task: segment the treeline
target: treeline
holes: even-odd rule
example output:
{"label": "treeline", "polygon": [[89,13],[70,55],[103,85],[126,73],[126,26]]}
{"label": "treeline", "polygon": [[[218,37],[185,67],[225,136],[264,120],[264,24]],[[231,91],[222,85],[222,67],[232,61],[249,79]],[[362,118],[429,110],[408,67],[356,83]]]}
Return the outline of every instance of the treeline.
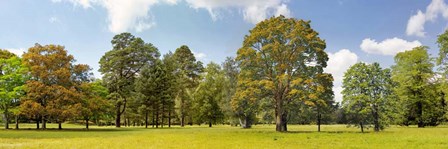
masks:
{"label": "treeline", "polygon": [[431,58],[426,47],[418,47],[408,51],[399,53],[395,57],[396,64],[389,68],[381,68],[378,63],[358,63],[350,67],[344,75],[342,103],[336,103],[334,99],[332,75],[322,70],[327,66],[328,56],[325,51],[326,43],[311,27],[310,22],[281,16],[268,19],[257,24],[245,37],[242,45],[235,58],[228,57],[222,64],[210,63],[206,65],[196,59],[189,47],[184,45],[162,56],[154,45],[128,33],[117,34],[111,41],[112,49],[104,54],[99,62],[102,80],[94,78],[88,65],[75,63],[74,57],[68,53],[63,46],[36,44],[20,57],[1,49],[0,58],[0,108],[4,116],[5,128],[9,128],[9,122],[14,121],[18,130],[18,122],[35,122],[37,128],[46,129],[46,123],[58,123],[61,130],[64,122],[85,123],[87,129],[90,122],[99,125],[132,126],[171,127],[171,125],[203,125],[226,124],[248,128],[255,124],[276,124],[276,131],[287,131],[287,124],[317,124],[320,132],[320,124],[347,124],[359,126],[363,132],[366,127],[373,126],[375,131],[379,131],[391,124],[404,125],[435,126],[447,120],[447,104],[448,44],[448,32],[439,36],[440,54],[438,58]]}

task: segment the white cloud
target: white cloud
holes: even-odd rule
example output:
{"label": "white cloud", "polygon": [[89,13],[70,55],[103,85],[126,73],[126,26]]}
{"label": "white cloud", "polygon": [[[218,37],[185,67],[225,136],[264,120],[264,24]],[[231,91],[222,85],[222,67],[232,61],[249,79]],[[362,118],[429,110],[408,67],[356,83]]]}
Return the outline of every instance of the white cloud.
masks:
{"label": "white cloud", "polygon": [[373,39],[367,38],[363,40],[360,46],[361,49],[366,52],[371,54],[392,55],[394,55],[400,52],[407,51],[405,50],[410,50],[415,47],[423,45],[417,40],[411,42],[398,38],[394,37],[396,38],[388,39],[383,40],[385,41],[378,42]]}
{"label": "white cloud", "polygon": [[[153,18],[150,14],[149,9],[154,5],[163,2],[170,4],[176,4],[178,0],[134,0],[130,1],[124,0],[64,0],[72,3],[76,6],[81,6],[86,9],[91,7],[98,6],[102,7],[106,9],[108,13],[109,30],[114,33],[119,33],[131,30],[135,30],[136,32],[140,32],[144,30],[148,29],[155,25]],[[63,0],[51,0],[54,2],[60,2]]]}
{"label": "white cloud", "polygon": [[424,26],[427,21],[429,21],[435,22],[435,21],[441,14],[444,19],[448,20],[448,7],[446,3],[442,0],[432,0],[430,4],[426,7],[426,12],[424,13],[420,10],[417,11],[417,14],[411,16],[408,22],[406,30],[406,34],[409,35],[413,35],[421,37],[425,37]]}
{"label": "white cloud", "polygon": [[325,72],[330,73],[333,75],[334,79],[334,85],[333,90],[335,95],[335,99],[338,103],[342,101],[342,97],[341,93],[342,89],[342,84],[343,76],[346,70],[351,66],[357,63],[358,61],[358,56],[354,53],[347,49],[343,49],[339,51],[333,54],[334,53],[328,53],[329,59],[328,63],[327,61],[328,66],[324,69]]}
{"label": "white cloud", "polygon": [[204,53],[200,52],[196,52],[192,51],[193,55],[194,53],[195,58],[199,60],[199,59],[203,59],[202,60],[206,58],[204,57],[208,56]]}
{"label": "white cloud", "polygon": [[25,49],[21,48],[17,49],[13,48],[6,48],[6,50],[10,52],[15,54],[20,57],[21,55],[22,57],[22,55],[25,51]]}
{"label": "white cloud", "polygon": [[[55,3],[68,2],[76,6],[79,6],[85,9],[92,8],[98,6],[106,9],[108,14],[109,30],[114,33],[119,33],[131,30],[138,32],[148,29],[155,25],[154,18],[150,13],[150,8],[156,4],[163,3],[174,5],[182,0],[50,0]],[[243,15],[244,20],[255,24],[271,16],[283,15],[286,17],[291,17],[291,12],[286,4],[290,0],[185,0],[190,7],[196,9],[204,9],[208,11],[213,20],[217,20],[220,16],[221,11],[223,10],[238,9]]]}
{"label": "white cloud", "polygon": [[425,14],[423,14],[419,9],[418,13],[410,18],[407,25],[406,32],[407,35],[413,35],[421,37],[425,37],[424,26],[426,19]]}
{"label": "white cloud", "polygon": [[249,22],[255,24],[273,15],[277,16],[279,15],[283,15],[287,17],[291,17],[291,13],[286,4],[290,0],[185,0],[192,8],[197,9],[206,9],[209,13],[213,20],[217,20],[219,16],[219,12],[222,10],[234,8],[241,10],[243,15],[244,19]]}

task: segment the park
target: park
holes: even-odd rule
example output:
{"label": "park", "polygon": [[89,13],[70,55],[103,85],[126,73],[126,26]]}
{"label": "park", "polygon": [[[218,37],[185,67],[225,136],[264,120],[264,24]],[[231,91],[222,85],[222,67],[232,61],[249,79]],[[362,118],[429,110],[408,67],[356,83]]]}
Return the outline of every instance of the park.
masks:
{"label": "park", "polygon": [[[97,42],[106,43],[95,51],[76,50],[57,41],[39,41],[19,52],[0,46],[0,83],[0,148],[448,148],[448,29],[429,33],[423,32],[423,26],[413,32],[408,30],[415,29],[415,19],[437,17],[443,8],[448,12],[448,7],[443,0],[432,0],[424,15],[420,10],[409,19],[407,34],[420,37],[422,41],[408,41],[394,37],[380,42],[365,37],[356,53],[365,52],[359,57],[346,48],[335,53],[329,49],[337,39],[328,36],[329,32],[313,21],[291,16],[285,1],[280,1],[274,8],[276,13],[255,9],[270,15],[259,18],[237,39],[238,44],[229,55],[218,55],[210,48],[208,52],[216,54],[214,59],[205,59],[205,54],[197,53],[197,44],[189,42],[180,44],[176,41],[152,42],[157,40],[146,36],[140,31],[151,28],[139,20],[135,31],[126,29],[111,29],[112,34],[109,39],[99,38]],[[96,6],[112,9],[119,6],[120,10],[130,6],[138,7],[140,3],[128,2],[88,1],[51,1],[55,4],[65,3],[86,9]],[[200,9],[200,5],[192,7],[194,1],[185,1],[191,8]],[[78,56],[91,53],[101,52],[95,56]],[[258,5],[248,5],[248,9],[265,3],[253,2]],[[215,11],[209,8],[210,15],[216,17]],[[244,19],[248,18],[247,10],[243,9]],[[50,24],[61,20],[50,19]],[[173,46],[168,49],[161,49],[167,45]],[[172,6],[178,2],[168,1]],[[113,25],[118,23],[109,18]],[[166,34],[159,34],[162,39]]]}

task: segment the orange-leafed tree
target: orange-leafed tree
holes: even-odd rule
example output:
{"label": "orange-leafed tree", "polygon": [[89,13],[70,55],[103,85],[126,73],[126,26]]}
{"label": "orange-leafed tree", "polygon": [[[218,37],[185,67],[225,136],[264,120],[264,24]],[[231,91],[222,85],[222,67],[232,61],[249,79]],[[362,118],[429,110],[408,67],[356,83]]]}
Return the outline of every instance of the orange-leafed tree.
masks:
{"label": "orange-leafed tree", "polygon": [[[79,84],[77,81],[83,81],[78,74],[86,74],[90,69],[84,65],[74,65],[75,60],[73,56],[67,53],[67,52],[63,46],[55,45],[46,45],[44,46],[37,44],[33,47],[29,48],[28,52],[23,55],[23,63],[29,68],[31,79],[26,84],[26,95],[23,99],[21,105],[22,114],[37,120],[37,128],[39,128],[39,121],[42,121],[42,129],[46,129],[46,122],[51,121],[59,123],[59,129],[62,128],[61,123],[80,114],[81,108],[82,93],[76,88]],[[84,69],[75,69],[80,67]]]}

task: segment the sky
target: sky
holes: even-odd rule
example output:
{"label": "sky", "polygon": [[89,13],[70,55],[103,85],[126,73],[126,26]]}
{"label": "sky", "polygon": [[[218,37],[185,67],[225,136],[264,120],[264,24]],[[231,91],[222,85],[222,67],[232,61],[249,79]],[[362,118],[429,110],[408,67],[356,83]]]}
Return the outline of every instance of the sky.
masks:
{"label": "sky", "polygon": [[319,32],[319,36],[326,41],[329,58],[328,65],[325,71],[333,74],[335,80],[334,84],[335,100],[341,102],[342,80],[344,72],[352,65],[358,62],[365,62],[370,63],[379,62],[384,69],[394,64],[394,55],[399,52],[410,50],[414,47],[424,45],[429,47],[429,53],[433,56],[437,56],[438,50],[436,42],[438,35],[444,32],[448,25],[448,8],[447,1],[441,0],[290,0],[0,0],[0,49],[6,49],[19,55],[37,43],[42,45],[53,44],[63,45],[77,59],[77,63],[87,64],[91,66],[96,77],[100,77],[98,61],[104,53],[112,49],[110,41],[114,35],[124,32],[129,32],[156,46],[162,54],[173,51],[182,45],[187,45],[194,53],[197,59],[206,63],[212,62],[222,63],[227,56],[236,56],[236,51],[242,46],[243,38],[256,23],[270,17],[281,15],[291,18],[310,20],[312,28]]}

